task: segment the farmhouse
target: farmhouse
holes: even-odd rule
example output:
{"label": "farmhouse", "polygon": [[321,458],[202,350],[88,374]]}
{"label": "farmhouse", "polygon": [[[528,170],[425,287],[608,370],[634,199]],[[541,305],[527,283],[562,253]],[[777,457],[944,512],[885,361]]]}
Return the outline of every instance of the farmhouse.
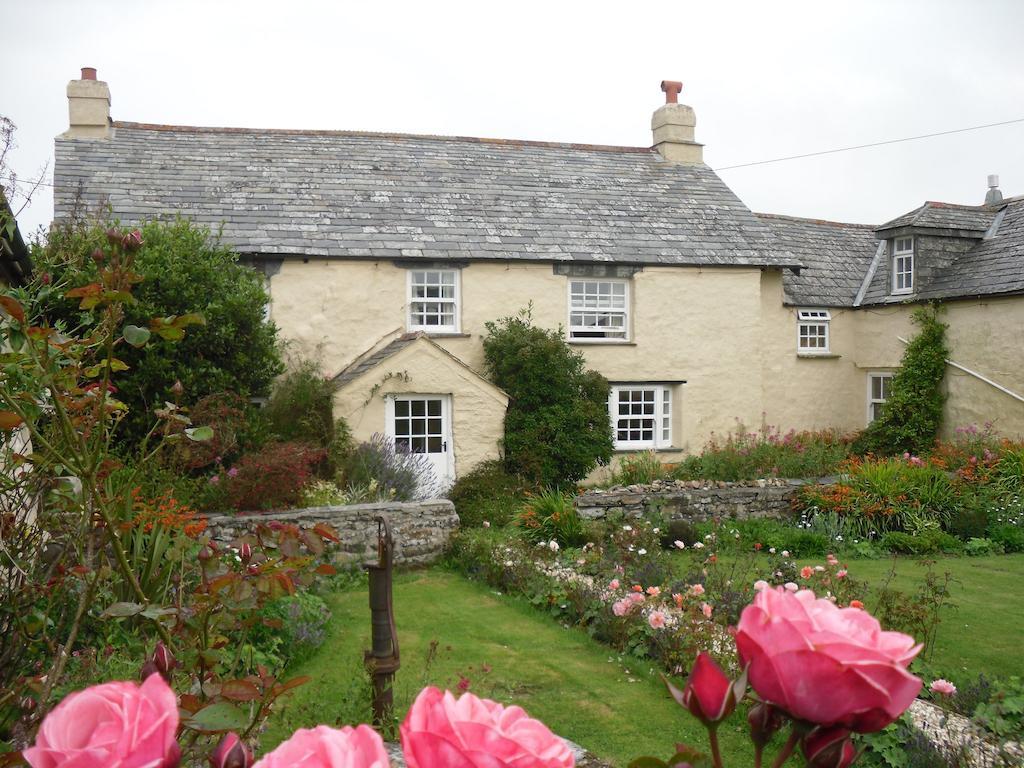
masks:
{"label": "farmhouse", "polygon": [[666,103],[654,111],[650,147],[625,147],[343,131],[260,130],[141,124],[110,119],[110,88],[89,68],[68,85],[70,128],[56,140],[55,212],[58,222],[104,207],[124,224],[180,215],[208,225],[265,275],[272,299],[272,319],[302,351],[320,354],[337,381],[336,409],[360,439],[380,432],[429,457],[448,479],[499,453],[507,398],[482,372],[484,323],[529,308],[535,325],[563,328],[568,341],[612,383],[608,409],[618,451],[656,450],[670,457],[699,448],[714,433],[765,422],[795,428],[860,429],[877,414],[912,329],[910,311],[923,302],[941,302],[951,331],[946,427],[991,421],[1002,433],[1024,434],[1024,198],[1002,199],[994,179],[983,205],[968,206],[931,202],[877,227],[752,213],[703,160],[692,108],[678,103],[680,83],[662,82]]}

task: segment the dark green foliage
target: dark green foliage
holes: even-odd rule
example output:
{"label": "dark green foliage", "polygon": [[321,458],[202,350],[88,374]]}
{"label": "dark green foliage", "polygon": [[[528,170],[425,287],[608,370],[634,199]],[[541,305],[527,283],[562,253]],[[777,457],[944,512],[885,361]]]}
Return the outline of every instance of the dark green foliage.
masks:
{"label": "dark green foliage", "polygon": [[881,548],[897,554],[922,555],[943,553],[952,554],[963,552],[964,544],[954,536],[936,529],[928,529],[913,535],[903,532],[891,531],[884,534],[879,543]]}
{"label": "dark green foliage", "polygon": [[938,320],[935,307],[916,309],[911,317],[921,330],[910,342],[904,354],[899,371],[893,376],[889,398],[882,408],[881,416],[866,429],[857,443],[858,452],[869,452],[882,455],[890,455],[904,453],[918,454],[926,452],[933,446],[941,424],[945,395],[942,388],[948,354],[945,335],[947,326]]}
{"label": "dark green foliage", "polygon": [[585,358],[567,345],[560,330],[546,330],[532,326],[528,312],[486,324],[488,333],[483,343],[487,368],[492,380],[511,397],[505,421],[504,451],[507,470],[514,474],[520,474],[539,485],[562,487],[582,479],[597,465],[610,461],[613,448],[607,405],[609,386],[607,380],[597,372],[585,369]]}
{"label": "dark green foliage", "polygon": [[478,526],[487,520],[491,525],[500,526],[507,524],[524,504],[528,489],[522,479],[508,473],[500,460],[489,460],[481,463],[469,472],[459,477],[449,492],[447,497],[454,503],[462,528]]}
{"label": "dark green foliage", "polygon": [[546,489],[530,497],[517,521],[518,526],[523,529],[527,539],[535,543],[546,543],[555,542],[561,547],[577,547],[582,545],[586,539],[586,534],[582,520],[574,505],[572,496],[554,489]]}
{"label": "dark green foliage", "polygon": [[[143,247],[137,252],[136,269],[144,280],[134,289],[135,302],[126,305],[126,323],[147,327],[151,318],[199,312],[205,319],[205,325],[192,325],[182,339],[174,343],[154,340],[143,350],[122,344],[115,352],[130,368],[118,377],[119,397],[131,407],[118,432],[118,438],[125,448],[138,444],[153,423],[152,409],[171,399],[193,404],[210,393],[232,391],[244,397],[265,395],[273,379],[282,371],[276,328],[264,316],[269,299],[260,273],[238,264],[236,254],[217,242],[207,229],[179,220],[169,223],[147,223],[142,229]],[[96,281],[99,271],[90,254],[105,241],[104,227],[97,225],[90,228],[53,229],[46,247],[36,247],[33,257],[38,275],[48,274],[51,284],[63,275],[71,275],[74,286]],[[99,314],[80,310],[77,302],[46,290],[46,284],[39,285],[45,311],[51,321],[62,320],[67,328],[95,325]],[[176,381],[180,381],[184,392],[178,399],[170,391]]]}
{"label": "dark green foliage", "polygon": [[695,527],[693,523],[688,520],[678,519],[668,521],[663,525],[660,540],[661,548],[670,549],[678,548],[675,542],[680,541],[688,547],[702,538]]}
{"label": "dark green foliage", "polygon": [[274,383],[271,395],[261,414],[270,433],[280,440],[308,442],[327,450],[327,459],[322,469],[326,477],[334,478],[352,447],[351,433],[346,422],[333,416],[333,396],[336,386],[323,373],[320,363],[315,360],[300,360],[291,364],[290,369]]}

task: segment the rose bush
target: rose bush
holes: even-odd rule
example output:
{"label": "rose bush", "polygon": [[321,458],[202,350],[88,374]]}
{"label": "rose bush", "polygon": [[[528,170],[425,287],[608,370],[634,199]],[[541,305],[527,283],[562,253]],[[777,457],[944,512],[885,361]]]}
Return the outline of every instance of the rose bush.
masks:
{"label": "rose bush", "polygon": [[69,695],[51,711],[42,723],[34,746],[24,751],[23,756],[32,768],[173,768],[178,765],[180,752],[176,738],[179,719],[175,694],[159,674],[152,674],[140,685],[130,682],[113,682],[95,686]]}
{"label": "rose bush", "polygon": [[915,698],[923,683],[906,669],[922,646],[903,633],[883,631],[875,618],[860,608],[839,608],[829,600],[816,598],[810,590],[791,592],[783,588],[761,588],[752,604],[743,611],[735,638],[742,665],[748,666],[750,683],[764,700],[777,706],[795,718],[823,725],[840,726],[858,732],[878,731],[896,720]]}

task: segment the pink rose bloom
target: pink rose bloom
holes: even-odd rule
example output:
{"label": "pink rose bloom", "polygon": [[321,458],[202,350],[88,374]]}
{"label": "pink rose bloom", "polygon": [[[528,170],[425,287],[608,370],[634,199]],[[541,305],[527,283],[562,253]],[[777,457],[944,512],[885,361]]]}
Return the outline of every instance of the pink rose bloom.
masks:
{"label": "pink rose bloom", "polygon": [[656,586],[649,586],[646,591],[649,596],[655,597],[660,595],[660,588]]}
{"label": "pink rose bloom", "polygon": [[809,566],[804,566],[800,572],[801,578],[805,579],[809,579],[814,573],[814,569]]}
{"label": "pink rose bloom", "polygon": [[466,693],[457,699],[448,691],[443,692],[433,686],[421,691],[400,728],[402,750],[409,768],[574,768],[574,756],[562,740],[555,735],[541,722],[531,718],[518,706],[505,707],[495,702]]}
{"label": "pink rose bloom", "polygon": [[932,692],[941,694],[945,696],[951,696],[957,693],[957,688],[949,681],[940,678],[933,681],[929,687]]}
{"label": "pink rose bloom", "polygon": [[766,589],[770,586],[767,581],[763,580],[756,580],[753,586],[755,591],[759,591],[763,589]]}
{"label": "pink rose bloom", "polygon": [[611,590],[618,590],[620,587],[620,581],[617,579],[613,579],[608,585]]}
{"label": "pink rose bloom", "polygon": [[612,607],[613,614],[618,617],[624,616],[631,610],[633,603],[626,597],[615,602]]}
{"label": "pink rose bloom", "polygon": [[705,617],[709,620],[712,616],[713,610],[712,606],[705,602],[706,603],[702,603],[701,609]]}
{"label": "pink rose bloom", "polygon": [[666,623],[666,617],[665,613],[659,610],[655,610],[650,612],[647,620],[652,629],[660,629],[665,627]]}
{"label": "pink rose bloom", "polygon": [[253,768],[292,768],[299,765],[305,768],[389,768],[389,759],[380,736],[369,725],[361,725],[355,728],[349,726],[339,729],[321,725],[311,729],[299,729],[286,741],[256,762]]}
{"label": "pink rose bloom", "polygon": [[699,596],[705,593],[705,589],[703,585],[698,583],[691,586],[690,590],[691,594]]}
{"label": "pink rose bloom", "polygon": [[44,718],[34,746],[24,751],[23,756],[32,768],[170,768],[178,765],[180,753],[176,738],[179,717],[175,694],[159,674],[151,674],[141,685],[131,682],[114,682],[93,686],[68,695]]}
{"label": "pink rose bloom", "polygon": [[826,726],[837,726],[860,732],[878,731],[895,720],[910,706],[923,684],[906,670],[922,646],[903,633],[882,631],[878,621],[863,609],[839,608],[827,599],[817,599],[809,589],[792,593],[780,588],[759,591],[751,604],[744,609],[736,630],[736,641],[741,665],[749,665],[749,682],[763,700],[781,708],[795,718]]}
{"label": "pink rose bloom", "polygon": [[641,604],[645,602],[645,598],[643,594],[637,593],[630,593],[625,599],[629,600],[633,604]]}
{"label": "pink rose bloom", "polygon": [[793,582],[788,582],[784,584],[784,590],[791,592],[796,592],[799,588],[797,584]]}

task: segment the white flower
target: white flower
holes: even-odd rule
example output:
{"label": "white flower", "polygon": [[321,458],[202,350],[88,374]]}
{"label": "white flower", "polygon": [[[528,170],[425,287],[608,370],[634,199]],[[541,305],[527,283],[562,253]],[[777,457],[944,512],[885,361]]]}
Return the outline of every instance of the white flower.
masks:
{"label": "white flower", "polygon": [[629,525],[623,525],[622,529],[625,531],[632,531],[632,527]]}
{"label": "white flower", "polygon": [[660,532],[660,529],[658,528],[654,528],[653,527],[652,532],[656,534]]}
{"label": "white flower", "polygon": [[647,550],[644,548],[642,548],[638,550],[638,555],[642,556],[647,554]]}
{"label": "white flower", "polygon": [[786,558],[790,557],[790,552],[786,550],[783,550],[781,554],[782,554],[782,557]]}
{"label": "white flower", "polygon": [[679,549],[685,549],[686,546],[684,542],[680,540],[676,540],[673,545]]}
{"label": "white flower", "polygon": [[560,547],[556,540],[551,540],[548,544],[548,548],[553,552],[557,552]]}
{"label": "white flower", "polygon": [[504,562],[505,567],[512,567],[513,565],[513,561],[509,560],[508,560]]}
{"label": "white flower", "polygon": [[704,544],[701,542],[697,542],[693,544],[693,548],[698,549],[700,549],[704,548]]}
{"label": "white flower", "polygon": [[740,535],[741,534],[738,533],[734,534],[734,538],[738,540],[739,538],[740,540]]}
{"label": "white flower", "polygon": [[769,548],[769,553],[771,554],[775,554],[776,552],[776,548],[772,547]]}
{"label": "white flower", "polygon": [[485,528],[489,528],[491,524],[490,523],[490,522],[485,520],[484,522],[483,520],[483,527]]}
{"label": "white flower", "polygon": [[712,534],[707,534],[709,535],[705,535],[704,538],[705,541],[709,541],[713,538]]}

